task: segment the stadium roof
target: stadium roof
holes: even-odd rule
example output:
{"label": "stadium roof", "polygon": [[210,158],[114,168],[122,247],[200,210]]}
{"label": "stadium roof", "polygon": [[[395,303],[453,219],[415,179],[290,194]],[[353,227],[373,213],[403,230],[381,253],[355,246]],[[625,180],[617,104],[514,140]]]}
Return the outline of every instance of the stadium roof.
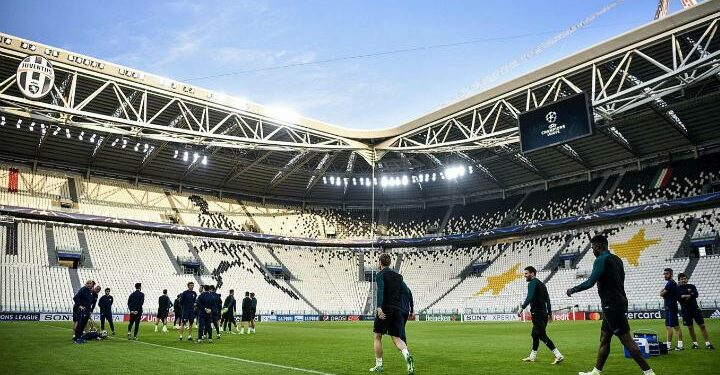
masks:
{"label": "stadium roof", "polygon": [[[367,205],[374,197],[368,183],[374,174],[380,183],[383,177],[399,186],[377,187],[374,198],[379,204],[393,205],[498,195],[573,179],[584,179],[609,169],[657,162],[671,155],[696,155],[720,144],[720,75],[720,37],[717,32],[720,15],[720,3],[711,0],[599,44],[530,73],[399,126],[375,131],[352,130],[285,113],[185,84],[5,34],[0,34],[0,110],[5,122],[0,128],[0,159],[94,174],[264,198],[334,204]],[[591,136],[522,156],[518,148],[517,114],[581,91],[590,95],[597,127]],[[38,101],[25,98],[15,82],[18,65],[23,58],[36,54],[46,57],[54,66],[55,81],[51,93]],[[450,180],[439,176],[461,170],[465,176]]]}

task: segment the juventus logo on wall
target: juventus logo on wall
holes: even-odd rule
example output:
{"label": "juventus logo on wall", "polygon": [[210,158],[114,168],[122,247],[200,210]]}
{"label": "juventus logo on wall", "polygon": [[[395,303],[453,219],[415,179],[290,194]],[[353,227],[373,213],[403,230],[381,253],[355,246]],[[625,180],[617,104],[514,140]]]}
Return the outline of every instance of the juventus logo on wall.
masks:
{"label": "juventus logo on wall", "polygon": [[50,62],[42,56],[36,55],[31,55],[22,60],[17,70],[17,83],[22,94],[28,98],[37,100],[42,98],[49,93],[53,86],[55,77],[54,70]]}

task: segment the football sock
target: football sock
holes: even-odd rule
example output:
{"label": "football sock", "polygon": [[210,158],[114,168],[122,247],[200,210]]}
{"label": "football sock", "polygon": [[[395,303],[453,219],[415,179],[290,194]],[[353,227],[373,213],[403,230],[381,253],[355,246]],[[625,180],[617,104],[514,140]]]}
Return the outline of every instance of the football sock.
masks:
{"label": "football sock", "polygon": [[407,358],[410,354],[407,348],[401,350],[401,353],[406,360]]}
{"label": "football sock", "polygon": [[647,369],[649,370],[645,370],[643,371],[645,375],[655,374],[653,373],[655,372],[651,369]]}
{"label": "football sock", "polygon": [[683,348],[684,344],[683,346],[683,341],[677,341],[677,347],[679,348]]}
{"label": "football sock", "polygon": [[557,358],[562,356],[562,355],[558,349],[556,348],[552,350],[552,352],[555,356]]}
{"label": "football sock", "polygon": [[376,358],[376,366],[380,367],[383,366],[383,359],[381,358]]}

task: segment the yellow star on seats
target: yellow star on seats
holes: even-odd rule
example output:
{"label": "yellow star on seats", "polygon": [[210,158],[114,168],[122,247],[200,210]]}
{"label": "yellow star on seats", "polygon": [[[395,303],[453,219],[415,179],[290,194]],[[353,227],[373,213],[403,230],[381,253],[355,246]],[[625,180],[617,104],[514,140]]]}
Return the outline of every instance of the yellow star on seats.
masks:
{"label": "yellow star on seats", "polygon": [[499,295],[505,288],[508,284],[522,277],[520,273],[519,274],[520,263],[517,263],[506,271],[500,274],[492,276],[488,276],[487,279],[488,284],[483,288],[472,296],[480,296],[484,294],[490,290],[494,296]]}
{"label": "yellow star on seats", "polygon": [[610,244],[611,248],[618,257],[626,259],[631,266],[636,267],[639,265],[639,259],[642,254],[647,248],[660,242],[661,238],[653,239],[645,239],[645,228],[641,228],[631,239],[623,243],[618,243]]}

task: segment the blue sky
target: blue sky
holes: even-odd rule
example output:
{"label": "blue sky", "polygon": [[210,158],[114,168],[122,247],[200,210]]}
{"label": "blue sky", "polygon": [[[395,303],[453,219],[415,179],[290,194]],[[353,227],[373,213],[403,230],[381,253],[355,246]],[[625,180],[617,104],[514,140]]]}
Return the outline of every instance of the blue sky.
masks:
{"label": "blue sky", "polygon": [[[265,105],[287,107],[306,116],[349,128],[372,129],[396,126],[488,86],[486,78],[497,69],[518,58],[544,41],[609,4],[609,0],[343,1],[50,1],[25,0],[4,3],[0,18],[0,31],[178,80],[191,79],[192,84],[244,98]],[[658,0],[626,0],[618,6],[568,38],[502,76],[494,85],[651,21]],[[317,61],[417,47],[477,41],[478,42],[324,63]],[[306,63],[301,66],[269,70],[263,68]],[[671,12],[680,9],[679,1],[671,0]],[[212,78],[196,79],[232,72],[243,73]]]}

